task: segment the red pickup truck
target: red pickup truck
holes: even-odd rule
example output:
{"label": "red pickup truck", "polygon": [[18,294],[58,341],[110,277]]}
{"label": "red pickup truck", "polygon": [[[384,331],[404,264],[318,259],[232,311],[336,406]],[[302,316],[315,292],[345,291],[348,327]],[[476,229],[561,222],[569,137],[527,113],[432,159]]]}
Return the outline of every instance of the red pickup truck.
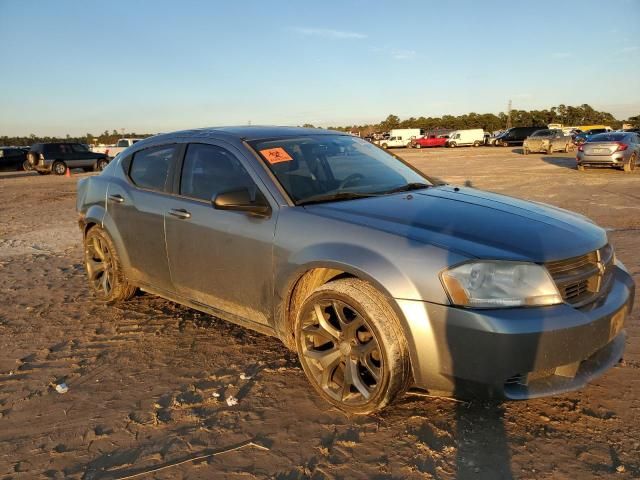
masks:
{"label": "red pickup truck", "polygon": [[430,135],[415,139],[411,141],[411,146],[415,148],[436,147],[444,147],[448,139],[447,135]]}

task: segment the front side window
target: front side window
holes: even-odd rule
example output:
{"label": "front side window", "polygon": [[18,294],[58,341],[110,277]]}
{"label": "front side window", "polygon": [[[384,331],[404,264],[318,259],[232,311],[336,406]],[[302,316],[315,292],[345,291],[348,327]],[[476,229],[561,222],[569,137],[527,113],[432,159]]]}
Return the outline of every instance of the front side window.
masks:
{"label": "front side window", "polygon": [[175,146],[162,146],[164,147],[151,148],[137,152],[133,157],[131,164],[129,175],[133,182],[138,186],[142,188],[160,191],[164,190],[171,162],[175,152]]}
{"label": "front side window", "polygon": [[354,137],[338,135],[310,135],[298,137],[251,141],[251,146],[257,151],[296,204],[306,203],[325,198],[330,201],[332,195],[336,199],[349,195],[358,196],[368,196],[389,194],[399,189],[415,187],[424,189],[432,184],[427,179],[393,156],[365,141]]}
{"label": "front side window", "polygon": [[237,158],[226,149],[212,145],[200,144],[190,144],[187,149],[181,176],[180,191],[181,195],[206,201],[212,201],[218,194],[245,188],[254,191],[255,187],[253,180]]}

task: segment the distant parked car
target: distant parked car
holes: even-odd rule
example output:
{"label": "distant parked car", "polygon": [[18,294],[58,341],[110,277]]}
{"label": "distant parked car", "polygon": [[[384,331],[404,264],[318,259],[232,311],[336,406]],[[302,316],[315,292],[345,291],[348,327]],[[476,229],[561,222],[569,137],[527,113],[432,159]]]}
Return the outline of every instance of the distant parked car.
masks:
{"label": "distant parked car", "polygon": [[136,138],[122,138],[117,141],[116,146],[103,146],[95,147],[92,149],[94,152],[106,154],[108,157],[113,158],[117,155],[123,151],[136,143],[142,139]]}
{"label": "distant parked car", "polygon": [[640,135],[637,133],[611,132],[609,133],[603,133],[591,136],[585,143],[579,146],[576,160],[578,170],[584,171],[585,167],[607,167],[622,168],[625,172],[629,173],[636,169],[640,158]]}
{"label": "distant parked car", "polygon": [[433,147],[444,147],[449,137],[448,135],[438,135],[440,136],[432,135],[427,136],[415,139],[412,141],[411,146],[418,149],[422,148]]}
{"label": "distant parked car", "polygon": [[592,136],[604,133],[611,132],[612,130],[608,128],[596,128],[594,129],[587,130],[577,134],[574,137],[574,143],[579,144],[583,143],[589,140]]}
{"label": "distant parked car", "polygon": [[78,143],[40,143],[33,145],[27,155],[28,163],[40,174],[46,174],[53,173],[59,175],[64,175],[68,168],[82,168],[86,171],[102,171],[109,164],[109,158],[106,154],[93,152],[89,150],[86,146]]}
{"label": "distant parked car", "polygon": [[494,146],[517,146],[522,145],[525,139],[537,131],[546,129],[545,125],[535,127],[514,127],[504,132],[495,138]]}
{"label": "distant parked car", "polygon": [[0,147],[0,170],[7,171],[13,171],[28,170],[27,154],[24,149],[17,147]]}
{"label": "distant parked car", "polygon": [[453,148],[460,146],[471,146],[477,147],[483,145],[485,141],[484,136],[484,129],[466,129],[464,130],[456,130],[449,133],[449,137],[445,146]]}
{"label": "distant parked car", "polygon": [[564,134],[562,130],[554,129],[543,129],[535,132],[530,136],[526,138],[523,144],[523,153],[526,155],[531,152],[539,153],[542,152],[549,154],[555,151],[561,151],[568,152],[573,149],[573,144],[572,137]]}

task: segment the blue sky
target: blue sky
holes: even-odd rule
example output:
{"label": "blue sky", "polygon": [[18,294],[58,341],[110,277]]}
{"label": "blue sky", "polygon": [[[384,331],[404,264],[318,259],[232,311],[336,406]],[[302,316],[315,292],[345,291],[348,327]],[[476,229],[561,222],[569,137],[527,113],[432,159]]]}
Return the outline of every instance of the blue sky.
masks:
{"label": "blue sky", "polygon": [[496,112],[505,110],[509,98],[516,109],[545,108],[562,103],[572,105],[586,103],[622,118],[640,113],[640,0],[564,0],[527,2],[458,0],[454,2],[345,0],[339,1],[172,1],[0,0],[0,55],[3,67],[0,76],[0,135],[29,134],[72,135],[124,128],[128,131],[155,132],[203,126],[253,123],[297,125],[307,122],[325,126],[379,121],[392,112],[404,119],[409,116]]}

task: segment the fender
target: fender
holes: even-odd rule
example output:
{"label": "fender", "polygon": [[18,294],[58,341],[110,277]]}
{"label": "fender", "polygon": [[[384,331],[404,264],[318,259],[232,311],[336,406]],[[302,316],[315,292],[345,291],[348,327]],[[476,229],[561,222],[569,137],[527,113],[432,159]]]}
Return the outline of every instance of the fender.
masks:
{"label": "fender", "polygon": [[417,340],[414,334],[417,326],[413,326],[396,300],[392,292],[406,292],[415,298],[419,295],[417,288],[407,276],[386,258],[374,251],[357,245],[336,243],[325,243],[311,246],[298,252],[288,259],[287,265],[275,272],[274,329],[286,345],[293,346],[290,340],[291,330],[289,308],[295,286],[304,275],[312,269],[321,268],[331,269],[343,272],[371,283],[385,296],[396,314],[408,345],[412,365],[420,365]]}

